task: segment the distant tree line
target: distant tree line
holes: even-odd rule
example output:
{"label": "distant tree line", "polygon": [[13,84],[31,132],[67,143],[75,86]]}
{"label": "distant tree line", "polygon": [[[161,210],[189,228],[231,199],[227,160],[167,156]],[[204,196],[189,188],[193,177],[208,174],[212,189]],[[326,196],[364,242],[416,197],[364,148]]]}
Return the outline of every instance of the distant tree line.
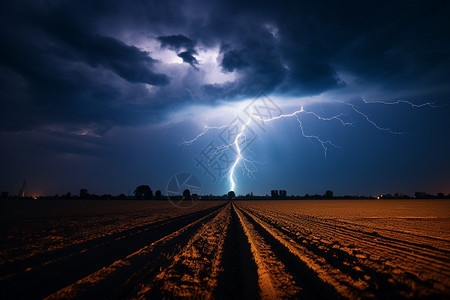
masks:
{"label": "distant tree line", "polygon": [[[446,195],[444,193],[430,194],[423,192],[415,192],[413,197],[408,195],[399,193],[389,194],[382,194],[375,196],[356,196],[352,195],[334,196],[333,191],[327,190],[323,195],[315,194],[305,194],[304,196],[294,195],[288,196],[286,190],[271,190],[270,195],[261,196],[253,195],[253,193],[249,193],[245,195],[236,195],[233,190],[223,195],[203,195],[191,194],[187,188],[181,195],[175,197],[181,199],[189,198],[195,200],[230,200],[234,199],[241,200],[266,200],[270,199],[277,200],[285,199],[290,200],[341,199],[429,199],[450,199],[450,194]],[[80,189],[79,195],[73,195],[69,192],[61,195],[47,196],[32,196],[18,197],[21,199],[35,199],[39,198],[52,199],[66,199],[117,200],[162,200],[165,198],[160,189],[153,192],[149,185],[140,185],[134,190],[133,195],[118,194],[120,195],[105,194],[99,195],[89,193],[87,189]],[[11,195],[7,192],[0,192],[0,199],[18,199],[17,195]]]}

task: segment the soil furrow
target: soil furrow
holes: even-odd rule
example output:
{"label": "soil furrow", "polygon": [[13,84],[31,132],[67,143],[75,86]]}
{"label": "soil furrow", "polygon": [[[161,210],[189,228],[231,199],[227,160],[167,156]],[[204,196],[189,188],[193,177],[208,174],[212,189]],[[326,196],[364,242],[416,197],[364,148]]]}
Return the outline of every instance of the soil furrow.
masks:
{"label": "soil furrow", "polygon": [[[292,247],[271,229],[263,224],[246,210],[239,207],[240,212],[246,217],[249,222],[256,230],[273,251],[279,261],[282,262],[286,269],[293,278],[293,280],[299,288],[301,288],[297,296],[306,299],[337,299],[340,295],[344,296],[344,293],[337,293],[345,290],[345,296],[350,296],[355,297],[357,293],[351,292],[350,288],[339,283],[328,274],[324,276],[327,273],[317,268],[314,268],[302,259],[300,253],[295,251]],[[328,269],[329,272],[334,270]]]}
{"label": "soil furrow", "polygon": [[[96,271],[113,263],[119,259],[124,257],[167,235],[212,212],[220,209],[221,206],[206,209],[162,223],[161,226],[156,226],[157,230],[136,230],[128,236],[120,237],[114,235],[102,240],[100,244],[96,243],[95,246],[85,249],[77,249],[78,252],[72,253],[67,256],[65,253],[58,259],[49,261],[43,261],[41,265],[15,274],[17,274],[0,281],[1,296],[8,298],[26,297],[31,295],[41,298],[53,293],[70,284]],[[27,289],[20,288],[27,285]]]}
{"label": "soil furrow", "polygon": [[267,243],[265,238],[259,234],[252,223],[244,216],[243,212],[238,209],[233,205],[246,235],[250,243],[253,256],[257,266],[258,276],[258,280],[261,294],[261,298],[267,299],[282,298],[287,298],[298,297],[300,290],[304,288],[299,288],[292,276],[286,269],[286,265],[281,262],[279,257],[274,253],[274,249]]}
{"label": "soil furrow", "polygon": [[[422,261],[427,268],[433,271],[438,270],[442,272],[442,262],[449,262],[448,256],[444,256],[440,253],[436,253],[430,254],[428,248],[413,247],[412,249],[405,245],[393,243],[381,236],[362,233],[355,230],[348,232],[346,229],[340,230],[321,221],[321,227],[317,226],[306,225],[313,231],[315,235],[326,236],[338,236],[345,239],[347,243],[350,242],[358,245],[359,249],[365,246],[370,249],[372,249],[371,253],[379,255],[384,255],[388,252],[405,260],[409,260],[412,264],[418,261]],[[283,218],[289,225],[295,228],[301,228],[298,219],[293,220],[288,217],[287,218]],[[260,217],[266,218],[270,218],[270,213],[266,212],[265,214],[257,213]],[[278,217],[276,222],[281,221]],[[327,231],[323,229],[327,227]],[[407,254],[406,256],[402,254]]]}
{"label": "soil furrow", "polygon": [[146,299],[183,297],[192,298],[210,299],[213,298],[213,292],[217,285],[217,278],[220,271],[219,266],[222,257],[223,245],[230,220],[230,204],[223,209],[210,221],[204,224],[189,240],[184,247],[181,248],[168,265],[160,268],[160,270],[150,282],[141,284],[136,294],[137,297]]}
{"label": "soil furrow", "polygon": [[[401,239],[381,235],[377,232],[374,232],[374,228],[369,228],[366,226],[347,223],[341,221],[331,220],[324,221],[318,218],[314,218],[310,216],[284,214],[286,218],[294,223],[298,226],[303,225],[309,228],[318,230],[319,228],[321,234],[325,234],[328,232],[323,228],[326,228],[334,233],[345,234],[358,238],[365,237],[368,239],[380,239],[385,240],[386,243],[392,246],[397,246],[402,249],[420,250],[422,254],[427,255],[431,258],[435,258],[447,260],[450,254],[450,251],[437,248],[429,244],[422,244]],[[259,213],[266,216],[266,214],[270,215],[274,213],[269,211],[265,212],[263,211]],[[450,244],[450,242],[443,239],[440,240],[445,241]],[[381,231],[387,231],[384,229],[378,229]],[[343,223],[343,225],[336,225],[339,223]],[[429,238],[427,242],[432,243]],[[349,228],[353,226],[357,228]],[[280,215],[280,212],[276,213]],[[426,237],[421,237],[425,239]]]}
{"label": "soil furrow", "polygon": [[[361,280],[356,282],[339,270],[325,263],[325,261],[320,257],[300,246],[289,237],[286,236],[280,231],[244,209],[244,214],[249,217],[256,226],[260,228],[261,231],[265,231],[265,236],[269,236],[275,244],[274,238],[278,243],[279,245],[287,249],[282,252],[290,251],[289,256],[295,255],[296,259],[291,258],[291,265],[300,265],[300,268],[296,268],[295,272],[299,272],[300,269],[304,270],[302,273],[310,275],[307,280],[310,278],[316,277],[325,283],[331,286],[342,296],[350,298],[356,298],[363,288]],[[328,294],[334,295],[334,291],[329,291]],[[366,298],[371,296],[366,294]],[[315,285],[324,285],[319,283]],[[330,290],[330,287],[325,287],[329,290]],[[306,276],[302,274],[301,276]]]}
{"label": "soil furrow", "polygon": [[226,238],[224,242],[223,255],[220,264],[221,271],[218,277],[218,284],[213,295],[215,299],[255,299],[259,298],[260,291],[258,281],[258,275],[257,266],[254,260],[251,250],[251,246],[243,229],[240,223],[239,218],[233,207],[230,216],[230,223],[226,232]]}
{"label": "soil furrow", "polygon": [[135,287],[140,284],[143,280],[154,275],[158,269],[179,251],[180,246],[184,244],[204,223],[208,222],[224,209],[223,207],[197,219],[176,231],[169,234],[158,240],[119,260],[108,266],[103,268],[47,297],[48,299],[75,298],[112,298],[121,295],[121,297],[128,297],[130,293],[133,293]]}
{"label": "soil furrow", "polygon": [[[387,293],[394,297],[413,297],[445,293],[448,288],[442,283],[447,282],[448,276],[444,274],[448,271],[448,266],[443,265],[441,259],[440,264],[430,268],[428,260],[423,260],[408,256],[410,252],[401,252],[396,249],[389,248],[387,244],[381,247],[374,241],[365,241],[363,237],[354,237],[344,236],[339,232],[334,232],[334,236],[326,243],[322,240],[296,234],[301,228],[299,220],[292,220],[288,217],[279,219],[279,214],[271,213],[265,210],[264,214],[256,211],[257,216],[279,230],[293,241],[306,248],[325,260],[336,268],[356,279],[360,278],[369,284],[368,290],[381,298]],[[344,239],[347,244],[350,242],[358,246],[360,250],[349,248],[347,252],[341,249],[335,241]],[[324,235],[325,230],[315,232],[307,228],[316,234]],[[419,270],[419,276],[414,274],[414,270]],[[375,254],[378,254],[379,259],[374,260]],[[281,224],[280,219],[284,219]]]}

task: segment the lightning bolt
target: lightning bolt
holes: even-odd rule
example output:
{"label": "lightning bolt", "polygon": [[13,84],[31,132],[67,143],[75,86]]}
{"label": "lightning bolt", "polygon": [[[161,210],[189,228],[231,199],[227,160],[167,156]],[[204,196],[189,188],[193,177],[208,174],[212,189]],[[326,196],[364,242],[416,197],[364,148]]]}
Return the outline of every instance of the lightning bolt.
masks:
{"label": "lightning bolt", "polygon": [[[256,170],[256,161],[249,157],[243,155],[243,150],[240,145],[244,144],[246,140],[245,132],[249,127],[252,121],[258,120],[264,123],[286,118],[295,118],[299,126],[301,135],[305,138],[317,141],[322,147],[326,158],[329,146],[339,148],[335,144],[328,140],[322,140],[319,136],[306,133],[302,122],[300,118],[300,114],[309,115],[321,121],[337,121],[343,126],[350,126],[355,123],[343,121],[344,114],[340,114],[330,117],[323,117],[314,112],[305,110],[303,104],[300,109],[288,114],[283,114],[268,118],[264,118],[259,114],[254,114],[252,107],[247,120],[242,125],[232,142],[226,145],[222,145],[215,148],[210,157],[221,153],[233,147],[235,148],[236,156],[230,168],[222,178],[227,178],[230,185],[230,190],[235,191],[237,187],[236,178],[235,174],[238,167],[242,167],[243,174],[247,174],[252,175]],[[348,106],[357,114],[378,130],[387,132],[391,134],[402,135],[407,133],[397,132],[379,125],[356,107],[357,106],[349,102],[339,101],[338,102]],[[398,100],[393,102],[375,101],[368,101],[362,98],[364,104],[376,104],[391,105],[406,104],[414,108],[422,108],[427,106],[433,108],[437,107],[433,103],[415,104],[411,102],[403,100]],[[190,140],[184,141],[183,144],[190,145],[197,141],[210,130],[218,130],[234,126],[234,123],[218,126],[204,126],[203,130],[197,136]]]}
{"label": "lightning bolt", "polygon": [[246,138],[244,135],[246,129],[252,120],[250,116],[245,124],[243,124],[239,133],[237,134],[233,143],[236,149],[237,156],[228,173],[231,191],[235,191],[236,185],[234,178],[234,173],[237,166],[241,160],[248,161],[250,161],[248,159],[242,156],[241,149],[239,145],[239,138],[240,140],[243,136],[244,140]]}
{"label": "lightning bolt", "polygon": [[[321,139],[319,136],[308,134],[305,132],[303,124],[299,117],[299,114],[307,114],[312,116],[319,120],[326,121],[336,120],[345,126],[354,124],[345,122],[341,117],[344,114],[341,114],[327,118],[321,116],[313,112],[305,110],[302,105],[300,109],[289,114],[284,114],[269,118],[263,118],[259,115],[253,113],[253,110],[251,110],[247,120],[241,127],[238,133],[230,144],[220,146],[215,148],[210,156],[210,160],[215,155],[217,155],[227,150],[231,147],[234,147],[236,153],[236,157],[232,165],[224,177],[227,177],[230,185],[230,190],[235,190],[237,185],[235,175],[237,167],[239,166],[241,162],[243,163],[242,167],[243,173],[252,174],[256,171],[255,163],[259,163],[250,158],[243,155],[240,145],[244,143],[246,139],[245,131],[253,120],[256,119],[263,122],[270,122],[285,118],[295,117],[299,125],[300,131],[303,137],[310,139],[313,139],[320,143],[324,151],[325,158],[328,150],[329,150],[327,146],[338,147],[330,141]],[[219,126],[204,126],[203,130],[197,136],[190,140],[185,141],[181,144],[190,145],[197,141],[209,131],[213,129],[219,130],[221,129],[228,128],[235,125],[233,123]]]}
{"label": "lightning bolt", "polygon": [[432,108],[436,108],[440,106],[435,106],[434,103],[429,102],[421,104],[415,104],[411,102],[404,100],[397,100],[392,102],[378,101],[368,101],[364,99],[366,98],[362,98],[363,102],[366,104],[378,104],[391,105],[406,104],[414,108],[420,108],[428,106]]}
{"label": "lightning bolt", "polygon": [[299,110],[289,114],[282,114],[282,115],[266,119],[262,118],[258,115],[253,116],[263,122],[269,122],[280,119],[285,118],[295,117],[299,125],[302,136],[309,139],[313,139],[320,143],[324,151],[324,156],[326,156],[328,149],[325,145],[330,145],[334,147],[338,147],[329,140],[323,140],[318,136],[306,134],[304,128],[303,124],[299,118],[299,114],[308,114],[313,116],[319,120],[325,121],[338,120],[341,124],[345,126],[354,124],[343,121],[340,117],[344,114],[340,114],[329,118],[324,118],[313,112],[308,111],[307,112],[302,105]]}
{"label": "lightning bolt", "polygon": [[194,138],[190,140],[186,141],[185,141],[181,144],[188,145],[189,145],[195,142],[201,137],[206,134],[209,130],[214,129],[220,130],[225,128],[230,127],[230,124],[226,124],[228,125],[218,126],[204,126],[204,127],[203,131]]}
{"label": "lightning bolt", "polygon": [[[379,126],[376,122],[371,119],[365,114],[358,109],[354,104],[348,102],[340,101],[339,102],[350,107],[356,113],[360,115],[369,123],[374,126],[378,130],[387,132],[391,134],[398,135],[405,135],[408,133],[394,131],[390,128],[387,128]],[[380,101],[368,101],[364,98],[361,98],[365,105],[366,104],[376,104],[391,105],[406,104],[412,107],[413,108],[422,108],[427,106],[433,108],[438,108],[434,104],[429,102],[421,104],[415,104],[411,102],[403,100],[397,100],[392,102]]]}
{"label": "lightning bolt", "polygon": [[389,133],[397,135],[403,135],[407,133],[393,131],[389,128],[380,127],[377,123],[372,120],[365,114],[359,110],[358,110],[354,104],[348,102],[338,101],[341,103],[347,105],[351,107],[353,111],[362,116],[366,121],[372,125],[377,129],[381,131],[389,132]]}

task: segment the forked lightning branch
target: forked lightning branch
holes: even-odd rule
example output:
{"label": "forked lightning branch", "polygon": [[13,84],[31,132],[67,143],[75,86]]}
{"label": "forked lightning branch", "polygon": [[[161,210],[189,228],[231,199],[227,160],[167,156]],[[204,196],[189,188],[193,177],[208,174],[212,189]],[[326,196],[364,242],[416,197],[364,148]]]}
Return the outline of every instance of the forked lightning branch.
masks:
{"label": "forked lightning branch", "polygon": [[[344,120],[344,112],[330,117],[322,116],[315,112],[306,110],[304,105],[299,105],[299,109],[289,113],[284,113],[274,101],[263,92],[241,111],[239,111],[230,123],[212,126],[206,125],[201,132],[192,139],[184,141],[183,144],[188,145],[198,142],[209,132],[213,130],[218,132],[217,136],[204,147],[194,159],[196,166],[201,168],[206,176],[210,177],[212,181],[227,181],[230,190],[237,191],[238,187],[237,178],[238,170],[244,175],[252,177],[257,170],[257,162],[252,156],[251,145],[266,132],[266,123],[272,123],[275,127],[280,119],[292,118],[298,123],[299,131],[302,137],[313,140],[322,147],[325,159],[330,147],[337,147],[332,141],[322,138],[319,134],[311,133],[310,128],[306,129],[301,116],[308,115],[319,121],[334,122],[340,126],[350,126],[355,124]],[[393,134],[405,134],[380,125],[366,114],[356,105],[350,102],[338,101],[342,106],[346,106],[364,121],[378,130]],[[404,100],[398,100],[393,102],[379,101],[368,101],[363,98],[361,105],[367,106],[372,104],[391,105],[407,105],[413,108],[436,107],[433,103],[426,103],[418,105]]]}

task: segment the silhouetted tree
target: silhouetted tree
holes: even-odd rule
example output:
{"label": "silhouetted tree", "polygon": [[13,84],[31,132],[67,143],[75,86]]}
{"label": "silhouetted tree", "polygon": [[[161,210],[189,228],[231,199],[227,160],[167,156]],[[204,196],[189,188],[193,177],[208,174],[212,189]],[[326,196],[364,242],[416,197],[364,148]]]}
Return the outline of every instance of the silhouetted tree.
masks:
{"label": "silhouetted tree", "polygon": [[118,199],[123,200],[124,200],[126,199],[126,195],[122,193],[120,195],[119,193]]}
{"label": "silhouetted tree", "polygon": [[229,191],[227,195],[228,195],[228,199],[231,200],[236,197],[235,192],[233,191]]}
{"label": "silhouetted tree", "polygon": [[417,199],[429,199],[431,195],[428,194],[424,192],[415,192],[414,198],[415,197]]}
{"label": "silhouetted tree", "polygon": [[444,197],[446,196],[442,193],[438,193],[437,196],[437,198],[442,199],[446,198]]}
{"label": "silhouetted tree", "polygon": [[161,190],[157,190],[155,193],[155,197],[158,201],[159,200],[163,197],[162,196]]}
{"label": "silhouetted tree", "polygon": [[274,198],[279,198],[278,190],[271,190],[271,197]]}
{"label": "silhouetted tree", "polygon": [[89,197],[88,190],[86,189],[80,189],[80,193],[79,195],[81,199],[87,199]]}
{"label": "silhouetted tree", "polygon": [[149,200],[153,199],[153,192],[150,187],[148,191],[147,189],[144,194],[144,198],[147,200]]}
{"label": "silhouetted tree", "polygon": [[183,198],[185,199],[190,197],[190,190],[189,189],[185,189],[183,192]]}
{"label": "silhouetted tree", "polygon": [[325,194],[325,197],[329,199],[331,199],[335,196],[334,195],[333,191],[329,190],[327,190]]}
{"label": "silhouetted tree", "polygon": [[148,185],[141,185],[137,187],[134,192],[136,199],[144,199],[148,200],[153,198],[153,193],[151,189]]}

